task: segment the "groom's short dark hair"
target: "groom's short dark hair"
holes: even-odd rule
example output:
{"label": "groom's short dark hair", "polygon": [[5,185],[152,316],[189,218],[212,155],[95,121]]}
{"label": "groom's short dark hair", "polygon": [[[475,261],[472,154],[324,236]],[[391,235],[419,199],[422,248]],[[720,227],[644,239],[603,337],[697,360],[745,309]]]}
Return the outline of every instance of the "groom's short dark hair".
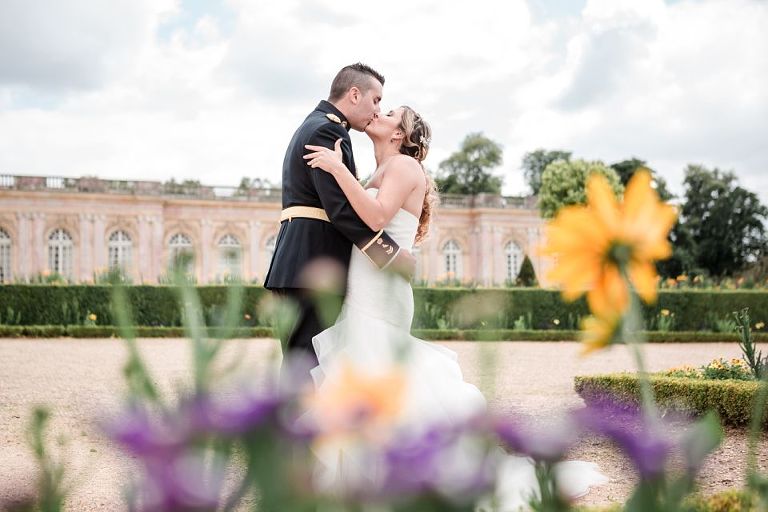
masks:
{"label": "groom's short dark hair", "polygon": [[339,71],[332,82],[328,101],[335,101],[339,99],[351,88],[356,85],[364,94],[370,87],[370,78],[375,78],[383,87],[385,80],[383,76],[369,66],[361,63],[358,63],[346,66]]}

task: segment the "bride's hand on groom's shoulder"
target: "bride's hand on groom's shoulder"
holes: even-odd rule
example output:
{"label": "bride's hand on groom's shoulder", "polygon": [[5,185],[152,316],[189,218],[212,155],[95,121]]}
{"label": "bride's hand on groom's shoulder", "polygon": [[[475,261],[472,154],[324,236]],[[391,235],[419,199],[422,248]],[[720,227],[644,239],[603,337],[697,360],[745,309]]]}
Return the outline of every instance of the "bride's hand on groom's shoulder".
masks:
{"label": "bride's hand on groom's shoulder", "polygon": [[305,145],[305,148],[313,152],[304,155],[303,157],[311,168],[319,168],[332,174],[343,171],[347,167],[343,164],[341,145],[343,139],[339,138],[336,142],[333,150],[323,146],[311,145]]}

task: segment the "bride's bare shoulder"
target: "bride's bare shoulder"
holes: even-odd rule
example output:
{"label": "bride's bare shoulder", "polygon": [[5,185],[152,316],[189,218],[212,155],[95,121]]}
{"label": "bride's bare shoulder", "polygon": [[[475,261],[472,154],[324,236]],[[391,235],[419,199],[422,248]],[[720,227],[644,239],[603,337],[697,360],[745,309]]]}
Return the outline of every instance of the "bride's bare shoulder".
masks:
{"label": "bride's bare shoulder", "polygon": [[424,173],[423,169],[417,160],[407,155],[400,154],[392,157],[387,164],[387,174],[391,174],[396,175],[400,178],[405,179],[421,179]]}

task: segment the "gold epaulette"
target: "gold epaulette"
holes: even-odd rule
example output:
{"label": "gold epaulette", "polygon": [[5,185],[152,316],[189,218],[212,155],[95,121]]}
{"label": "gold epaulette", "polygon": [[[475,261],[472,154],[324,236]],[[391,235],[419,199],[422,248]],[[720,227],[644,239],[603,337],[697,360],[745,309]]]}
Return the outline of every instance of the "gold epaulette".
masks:
{"label": "gold epaulette", "polygon": [[315,207],[303,206],[293,206],[281,210],[280,223],[286,220],[290,221],[294,218],[306,218],[319,220],[327,222],[331,222],[324,209]]}

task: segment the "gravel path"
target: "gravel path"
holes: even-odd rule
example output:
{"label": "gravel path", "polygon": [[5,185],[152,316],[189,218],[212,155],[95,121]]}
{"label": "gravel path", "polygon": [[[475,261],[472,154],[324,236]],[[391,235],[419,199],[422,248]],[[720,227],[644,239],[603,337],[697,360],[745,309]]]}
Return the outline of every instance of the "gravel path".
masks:
{"label": "gravel path", "polygon": [[[75,487],[66,510],[79,512],[123,510],[119,488],[132,463],[103,438],[93,420],[106,417],[117,411],[124,388],[121,370],[125,360],[125,350],[120,339],[0,339],[0,501],[34,484],[35,470],[26,445],[24,433],[33,404],[47,404],[53,412],[52,431],[66,438],[65,451],[71,476],[75,476]],[[493,343],[445,342],[446,346],[457,352],[466,379],[482,388],[494,409],[520,414],[544,424],[571,408],[584,405],[573,389],[573,376],[633,369],[628,351],[621,347],[585,358],[578,357],[579,347],[576,343],[497,342]],[[585,504],[601,504],[624,500],[633,485],[633,472],[629,463],[610,445],[599,439],[587,438],[575,448],[571,458],[598,462],[611,482],[592,491],[581,501]],[[159,385],[169,393],[188,385],[190,362],[186,341],[179,339],[140,339],[140,347]],[[709,493],[741,484],[744,471],[746,439],[742,431],[730,429],[721,448],[709,459],[702,473],[701,488]],[[683,364],[701,365],[717,357],[738,357],[740,353],[736,343],[708,343],[704,344],[654,344],[647,347],[647,363],[651,372]],[[278,360],[279,348],[273,339],[228,341],[222,357],[243,361],[236,379],[260,374]],[[760,457],[763,469],[768,468],[768,439],[761,440]]]}

